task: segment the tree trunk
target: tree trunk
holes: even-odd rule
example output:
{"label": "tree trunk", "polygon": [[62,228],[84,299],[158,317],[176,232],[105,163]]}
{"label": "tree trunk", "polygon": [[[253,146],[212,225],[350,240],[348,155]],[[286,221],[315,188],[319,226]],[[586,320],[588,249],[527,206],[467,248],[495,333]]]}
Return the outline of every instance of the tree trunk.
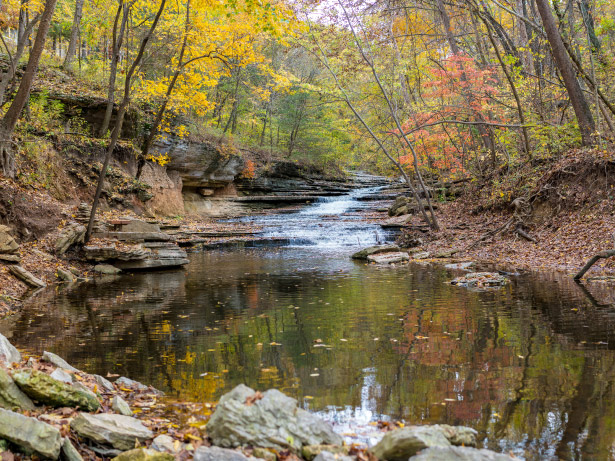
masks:
{"label": "tree trunk", "polygon": [[12,152],[11,139],[18,119],[29,97],[32,84],[37,71],[39,62],[44,49],[45,42],[57,1],[58,0],[46,0],[40,23],[32,50],[23,76],[20,82],[19,88],[15,97],[9,108],[0,123],[0,172],[8,177],[14,177],[16,171],[14,157],[14,153]]}
{"label": "tree trunk", "polygon": [[[100,129],[99,136],[104,137],[109,127],[114,107],[115,85],[120,54],[121,47],[128,19],[129,7],[121,0],[120,1],[114,22],[113,30],[112,57],[109,74],[108,93],[108,100],[104,119]],[[119,33],[117,29],[120,13],[122,16]]]}
{"label": "tree trunk", "polygon": [[63,67],[70,72],[78,41],[79,33],[79,29],[83,10],[84,0],[76,0],[75,12],[74,15],[69,42]]}
{"label": "tree trunk", "polygon": [[143,57],[146,47],[156,28],[166,4],[166,0],[161,0],[159,8],[148,32],[142,40],[136,56],[131,66],[126,75],[124,86],[124,94],[118,111],[116,123],[105,156],[102,168],[100,173],[96,190],[90,214],[90,217],[84,239],[84,243],[88,242],[91,236],[96,213],[107,169],[121,132],[125,114],[131,98],[131,88],[132,78]]}
{"label": "tree trunk", "polygon": [[536,0],[536,4],[552,51],[553,57],[562,77],[577,119],[582,139],[583,145],[591,145],[594,141],[595,125],[593,117],[589,107],[575,74],[573,65],[566,50],[561,36],[547,0]]}

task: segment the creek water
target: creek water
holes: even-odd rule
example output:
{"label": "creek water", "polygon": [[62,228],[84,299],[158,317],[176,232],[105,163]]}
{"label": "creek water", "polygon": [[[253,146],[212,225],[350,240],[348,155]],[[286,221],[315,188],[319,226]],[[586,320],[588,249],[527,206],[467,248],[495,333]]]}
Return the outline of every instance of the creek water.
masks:
{"label": "creek water", "polygon": [[48,290],[26,304],[22,312],[0,324],[0,330],[19,347],[35,354],[49,349],[87,373],[118,373],[165,390],[169,396],[211,403],[240,382],[261,390],[274,387],[298,399],[303,407],[317,412],[347,432],[360,432],[376,420],[402,420],[407,424],[447,423],[468,425],[478,429],[482,446],[530,459],[609,459],[615,452],[615,312],[613,291],[605,286],[580,287],[565,277],[547,273],[516,276],[501,290],[473,291],[446,283],[461,272],[438,265],[413,264],[395,267],[376,267],[353,261],[348,256],[357,248],[386,238],[375,226],[362,222],[355,212],[366,205],[356,199],[371,191],[357,191],[352,195],[314,204],[297,213],[253,218],[270,235],[283,235],[298,238],[290,247],[193,251],[186,269],[101,278],[69,287]]}

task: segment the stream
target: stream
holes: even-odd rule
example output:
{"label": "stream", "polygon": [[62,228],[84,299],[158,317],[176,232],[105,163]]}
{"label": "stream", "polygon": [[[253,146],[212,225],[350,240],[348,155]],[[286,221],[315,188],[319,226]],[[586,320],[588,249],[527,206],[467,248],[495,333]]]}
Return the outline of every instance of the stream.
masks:
{"label": "stream", "polygon": [[588,291],[566,277],[551,273],[512,276],[511,283],[499,290],[473,291],[446,283],[464,272],[439,265],[416,264],[394,267],[375,267],[351,260],[349,256],[358,249],[392,237],[360,217],[370,203],[358,199],[379,191],[372,187],[318,202],[293,213],[243,218],[264,228],[264,235],[291,238],[290,246],[193,251],[186,269],[103,277],[69,287],[48,289],[27,304],[19,314],[1,322],[0,329],[16,346],[36,355],[51,350],[84,371],[104,375],[111,371],[162,389],[171,397],[211,403],[241,382],[260,390],[274,387],[298,399],[301,405],[333,422],[352,439],[370,442],[372,422],[402,420],[407,424],[464,424],[478,429],[482,447],[512,453],[523,459],[607,459],[615,455],[615,294],[608,286],[592,285]]}

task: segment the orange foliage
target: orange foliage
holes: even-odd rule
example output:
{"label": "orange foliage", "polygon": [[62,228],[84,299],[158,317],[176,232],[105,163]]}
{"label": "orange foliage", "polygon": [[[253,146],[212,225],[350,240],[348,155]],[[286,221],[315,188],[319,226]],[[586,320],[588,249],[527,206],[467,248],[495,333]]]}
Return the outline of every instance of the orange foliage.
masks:
{"label": "orange foliage", "polygon": [[241,174],[241,176],[248,179],[252,179],[255,178],[256,174],[256,167],[255,163],[251,160],[249,160],[249,159],[245,161],[245,166]]}

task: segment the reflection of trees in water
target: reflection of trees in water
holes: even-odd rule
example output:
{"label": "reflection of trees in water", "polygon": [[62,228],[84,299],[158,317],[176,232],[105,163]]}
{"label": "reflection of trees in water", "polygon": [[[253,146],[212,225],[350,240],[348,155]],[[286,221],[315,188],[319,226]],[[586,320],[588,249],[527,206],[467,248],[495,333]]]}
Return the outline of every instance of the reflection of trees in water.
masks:
{"label": "reflection of trees in water", "polygon": [[[280,261],[230,253],[216,256],[204,254],[194,260],[190,272],[142,274],[106,283],[98,281],[54,294],[50,292],[23,311],[14,328],[15,341],[37,352],[50,348],[76,365],[102,374],[114,370],[196,400],[209,401],[240,381],[257,388],[277,387],[296,396],[313,395],[310,405],[318,410],[329,406],[363,408],[414,423],[443,422],[474,425],[490,448],[503,448],[565,458],[605,455],[613,440],[615,361],[612,350],[590,350],[580,342],[608,341],[613,330],[612,309],[597,293],[592,300],[567,279],[522,277],[500,291],[475,292],[444,284],[451,274],[442,270],[381,271],[356,265],[357,274],[333,275],[319,268],[300,267],[289,273]],[[319,340],[332,348],[315,346]],[[507,439],[504,446],[497,444],[500,437]]]}

